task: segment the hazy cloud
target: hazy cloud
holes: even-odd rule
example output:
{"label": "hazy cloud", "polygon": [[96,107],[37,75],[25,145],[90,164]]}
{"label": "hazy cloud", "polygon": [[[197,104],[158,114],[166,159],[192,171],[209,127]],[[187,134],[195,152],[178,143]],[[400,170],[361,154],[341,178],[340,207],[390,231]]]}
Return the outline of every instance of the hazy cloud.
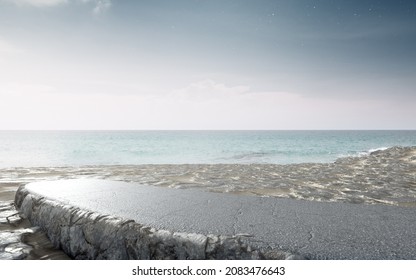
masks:
{"label": "hazy cloud", "polygon": [[91,4],[94,6],[92,11],[94,15],[99,15],[107,11],[111,6],[112,5],[111,0],[3,0],[1,1],[9,2],[13,3],[18,6],[23,6],[46,7],[51,7],[56,6],[67,3],[71,3],[80,2],[84,4]]}
{"label": "hazy cloud", "polygon": [[94,1],[95,3],[95,9],[94,7],[93,12],[96,16],[97,15],[101,14],[107,11],[111,6],[111,1],[109,0],[97,0],[99,1]]}
{"label": "hazy cloud", "polygon": [[175,98],[181,98],[195,100],[206,100],[211,99],[226,98],[232,96],[238,95],[249,92],[250,88],[246,86],[228,86],[222,83],[217,82],[210,80],[203,80],[191,84],[186,87],[176,90],[175,90],[170,94]]}
{"label": "hazy cloud", "polygon": [[9,42],[1,38],[0,39],[0,53],[17,53],[22,51]]}
{"label": "hazy cloud", "polygon": [[43,7],[54,6],[62,4],[67,2],[67,0],[4,0],[7,2],[11,2],[19,6],[29,5],[32,6],[39,7]]}
{"label": "hazy cloud", "polygon": [[82,3],[89,4],[93,4],[94,6],[92,13],[95,15],[99,15],[104,13],[110,8],[112,4],[111,0],[78,0],[76,1],[81,1]]}

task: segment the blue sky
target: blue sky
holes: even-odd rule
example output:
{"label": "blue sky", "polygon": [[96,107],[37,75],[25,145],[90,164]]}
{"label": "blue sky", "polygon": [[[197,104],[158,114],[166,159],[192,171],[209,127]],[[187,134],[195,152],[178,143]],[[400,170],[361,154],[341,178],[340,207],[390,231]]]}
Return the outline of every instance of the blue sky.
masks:
{"label": "blue sky", "polygon": [[245,1],[201,1],[55,0],[0,0],[0,129],[416,129],[416,1],[273,1],[269,0]]}

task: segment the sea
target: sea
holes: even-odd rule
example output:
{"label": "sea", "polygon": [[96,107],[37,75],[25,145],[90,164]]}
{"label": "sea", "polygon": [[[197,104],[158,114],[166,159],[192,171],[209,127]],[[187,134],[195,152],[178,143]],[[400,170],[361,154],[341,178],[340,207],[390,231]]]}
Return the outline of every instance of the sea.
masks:
{"label": "sea", "polygon": [[395,146],[416,146],[416,130],[361,131],[346,131],[341,131],[0,131],[0,168],[17,167],[46,167],[106,165],[175,164],[260,164],[329,163],[343,157],[358,156],[365,155],[373,151],[386,149]]}

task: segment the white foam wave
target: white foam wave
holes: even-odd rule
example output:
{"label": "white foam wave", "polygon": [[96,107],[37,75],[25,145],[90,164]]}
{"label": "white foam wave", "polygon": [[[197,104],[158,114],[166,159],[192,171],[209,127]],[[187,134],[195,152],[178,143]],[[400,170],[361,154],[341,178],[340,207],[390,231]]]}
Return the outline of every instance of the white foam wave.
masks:
{"label": "white foam wave", "polygon": [[388,149],[391,147],[378,147],[380,148],[375,148],[367,150],[368,151],[354,152],[350,152],[346,154],[339,154],[337,158],[338,159],[352,157],[362,157],[370,155],[372,153],[379,151],[383,151]]}
{"label": "white foam wave", "polygon": [[380,147],[378,148],[370,149],[367,151],[363,152],[359,152],[358,155],[359,156],[367,156],[375,152],[379,151],[383,151],[389,149],[389,147]]}
{"label": "white foam wave", "polygon": [[370,154],[377,151],[383,151],[388,149],[390,147],[381,147],[379,148],[371,149],[367,152]]}

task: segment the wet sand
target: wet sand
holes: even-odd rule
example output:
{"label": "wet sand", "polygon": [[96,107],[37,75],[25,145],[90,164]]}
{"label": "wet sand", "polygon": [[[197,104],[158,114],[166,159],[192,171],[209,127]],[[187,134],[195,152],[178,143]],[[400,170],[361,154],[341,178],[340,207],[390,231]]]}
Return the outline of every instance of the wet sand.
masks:
{"label": "wet sand", "polygon": [[0,169],[0,183],[17,184],[24,184],[44,180],[75,179],[105,179],[117,181],[135,182],[147,185],[179,189],[200,189],[213,192],[222,192],[249,195],[278,197],[316,201],[341,202],[357,204],[383,204],[397,206],[416,207],[416,147],[395,147],[382,151],[377,151],[365,156],[340,158],[334,163],[312,163],[281,165],[271,164],[208,164],[148,165],[120,165],[98,166],[65,167],[9,168]]}

